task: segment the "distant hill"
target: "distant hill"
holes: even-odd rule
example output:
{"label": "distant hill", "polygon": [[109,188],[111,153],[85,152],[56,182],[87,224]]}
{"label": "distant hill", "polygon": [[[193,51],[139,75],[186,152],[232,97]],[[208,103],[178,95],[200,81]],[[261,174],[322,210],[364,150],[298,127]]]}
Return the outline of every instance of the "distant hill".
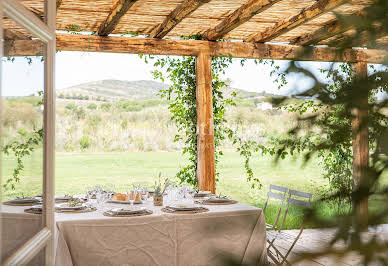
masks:
{"label": "distant hill", "polygon": [[113,101],[121,99],[140,100],[144,100],[158,98],[159,91],[168,87],[169,86],[163,83],[150,80],[127,81],[119,80],[100,80],[81,84],[77,85],[57,91],[57,95],[61,94],[68,95],[88,95],[91,99],[99,97],[104,98],[108,100]]}
{"label": "distant hill", "polygon": [[[158,94],[160,90],[168,88],[168,85],[163,83],[151,80],[124,81],[122,80],[100,80],[77,85],[63,89],[57,91],[57,95],[67,96],[65,95],[73,96],[77,95],[88,96],[90,99],[103,98],[109,101],[116,101],[120,99],[135,100],[145,100],[159,98]],[[225,88],[224,91],[225,96],[229,95],[233,92],[237,92],[237,97],[241,99],[250,99],[270,97],[276,97],[276,95],[263,93],[250,92],[234,88]]]}

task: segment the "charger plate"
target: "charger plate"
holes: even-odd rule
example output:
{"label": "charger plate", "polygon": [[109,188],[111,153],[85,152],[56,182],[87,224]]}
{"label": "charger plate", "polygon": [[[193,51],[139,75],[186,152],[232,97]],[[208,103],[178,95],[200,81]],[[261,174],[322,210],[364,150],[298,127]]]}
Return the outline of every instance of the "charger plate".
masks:
{"label": "charger plate", "polygon": [[232,200],[228,201],[222,202],[216,202],[200,201],[196,201],[196,203],[203,205],[230,205],[238,203],[238,201]]}
{"label": "charger plate", "polygon": [[39,204],[41,202],[34,202],[18,203],[11,201],[6,201],[8,202],[4,202],[1,204],[12,206],[31,206]]}
{"label": "charger plate", "polygon": [[189,214],[202,213],[207,212],[210,210],[204,207],[200,207],[199,209],[193,210],[184,210],[182,211],[178,210],[174,210],[166,208],[162,208],[161,211],[166,213],[183,214]]}
{"label": "charger plate", "polygon": [[103,214],[104,216],[115,217],[129,217],[142,216],[151,215],[153,212],[150,210],[145,210],[144,212],[129,214],[116,214],[112,212],[108,211],[104,212]]}
{"label": "charger plate", "polygon": [[66,210],[56,209],[55,212],[60,213],[83,213],[92,212],[98,210],[94,207],[86,207],[88,208],[77,210]]}
{"label": "charger plate", "polygon": [[30,208],[26,209],[25,208],[24,212],[32,214],[42,214],[42,209]]}

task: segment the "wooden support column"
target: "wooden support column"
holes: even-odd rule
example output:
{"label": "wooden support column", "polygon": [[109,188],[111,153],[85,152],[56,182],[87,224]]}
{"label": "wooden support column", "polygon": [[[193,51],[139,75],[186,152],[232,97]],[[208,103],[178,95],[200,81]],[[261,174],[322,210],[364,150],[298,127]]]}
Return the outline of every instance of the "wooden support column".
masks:
{"label": "wooden support column", "polygon": [[[360,89],[357,93],[361,93],[359,99],[355,104],[355,108],[353,110],[352,126],[353,136],[353,184],[355,190],[367,182],[368,175],[366,170],[369,165],[369,149],[368,126],[368,91]],[[358,208],[354,211],[356,215],[355,220],[355,226],[360,226],[366,228],[368,224],[368,199],[364,199],[359,206],[352,206]],[[354,64],[355,73],[358,77],[363,78],[367,76],[367,63],[362,62]]]}
{"label": "wooden support column", "polygon": [[198,186],[200,190],[215,192],[215,157],[214,134],[212,98],[212,84],[211,61],[211,57],[210,52],[200,52],[197,57],[196,62],[196,78],[197,88],[196,92],[197,114],[197,172]]}

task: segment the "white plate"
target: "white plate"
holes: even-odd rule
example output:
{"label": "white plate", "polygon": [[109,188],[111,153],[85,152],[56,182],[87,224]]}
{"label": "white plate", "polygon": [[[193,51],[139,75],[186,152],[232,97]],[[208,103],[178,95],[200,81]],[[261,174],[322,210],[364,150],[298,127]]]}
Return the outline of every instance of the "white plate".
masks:
{"label": "white plate", "polygon": [[167,206],[167,208],[174,210],[195,210],[199,208],[201,208],[193,204],[175,204],[173,205]]}
{"label": "white plate", "polygon": [[131,208],[116,208],[109,210],[114,214],[124,215],[129,214],[134,214],[144,212],[146,209],[144,207],[138,208],[133,207]]}
{"label": "white plate", "polygon": [[56,208],[62,210],[80,210],[87,207],[85,206],[87,205],[82,204],[78,204],[75,206],[69,206],[69,203],[64,203],[56,205]]}
{"label": "white plate", "polygon": [[26,197],[24,198],[16,198],[10,199],[10,202],[15,203],[38,203],[40,200],[36,198],[32,197]]}
{"label": "white plate", "polygon": [[55,200],[68,200],[72,197],[71,196],[59,195],[60,196],[55,196]]}
{"label": "white plate", "polygon": [[209,191],[200,191],[196,193],[194,193],[194,197],[203,197],[210,196],[211,194],[211,192]]}
{"label": "white plate", "polygon": [[131,202],[129,201],[115,200],[108,200],[107,203],[111,203],[122,204],[131,204]]}
{"label": "white plate", "polygon": [[215,202],[213,203],[218,202],[228,202],[232,201],[231,199],[227,198],[217,198],[213,197],[215,198],[209,198],[206,200],[204,201],[211,202]]}

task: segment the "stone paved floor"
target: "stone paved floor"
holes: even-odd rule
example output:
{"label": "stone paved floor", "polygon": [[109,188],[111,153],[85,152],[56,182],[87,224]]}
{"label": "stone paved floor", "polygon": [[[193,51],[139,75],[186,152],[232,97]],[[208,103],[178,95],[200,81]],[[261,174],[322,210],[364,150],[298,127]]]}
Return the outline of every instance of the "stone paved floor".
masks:
{"label": "stone paved floor", "polygon": [[[305,229],[302,235],[299,239],[290,256],[291,258],[295,258],[302,257],[298,254],[305,252],[321,250],[331,239],[335,232],[333,229]],[[311,260],[306,260],[299,262],[293,265],[309,265],[313,266],[324,265],[333,265],[338,266],[342,265],[346,266],[351,265],[362,265],[361,258],[356,254],[349,254],[341,260],[329,256],[325,256]],[[363,236],[365,237],[371,236],[376,231],[379,238],[383,241],[388,242],[388,224],[382,225],[376,228],[370,228],[370,231]],[[282,240],[275,240],[276,245],[284,254],[290,245],[289,242]],[[295,237],[298,234],[299,230],[285,230],[286,233]],[[388,256],[388,250],[386,255]]]}

